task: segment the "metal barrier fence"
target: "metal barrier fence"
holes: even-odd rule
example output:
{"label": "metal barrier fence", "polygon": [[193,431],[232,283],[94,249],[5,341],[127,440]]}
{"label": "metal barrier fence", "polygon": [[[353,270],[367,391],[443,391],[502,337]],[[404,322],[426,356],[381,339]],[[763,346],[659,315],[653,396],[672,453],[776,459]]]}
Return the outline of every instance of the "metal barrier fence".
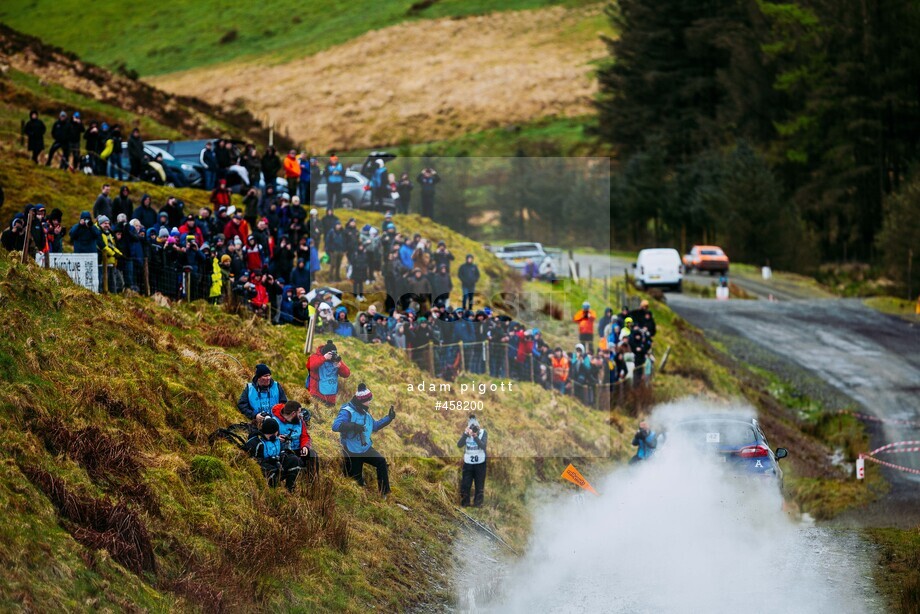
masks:
{"label": "metal barrier fence", "polygon": [[632,388],[649,385],[654,375],[653,357],[627,377],[613,382],[609,381],[609,366],[599,369],[596,382],[576,381],[570,376],[563,386],[553,382],[553,371],[550,362],[540,360],[531,354],[518,361],[515,346],[506,343],[485,341],[465,342],[442,344],[431,342],[416,348],[403,348],[407,358],[416,364],[419,369],[439,378],[452,381],[461,374],[488,375],[494,378],[505,378],[535,384],[563,395],[573,396],[586,405],[602,410],[625,403],[627,392]]}

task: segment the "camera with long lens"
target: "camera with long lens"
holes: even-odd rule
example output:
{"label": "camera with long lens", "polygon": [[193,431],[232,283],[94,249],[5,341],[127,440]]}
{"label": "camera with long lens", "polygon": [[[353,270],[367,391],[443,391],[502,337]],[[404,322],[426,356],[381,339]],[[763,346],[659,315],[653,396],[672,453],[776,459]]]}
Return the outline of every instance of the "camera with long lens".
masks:
{"label": "camera with long lens", "polygon": [[332,354],[331,358],[331,362],[337,363],[341,361],[341,359],[337,351],[332,351],[331,354]]}

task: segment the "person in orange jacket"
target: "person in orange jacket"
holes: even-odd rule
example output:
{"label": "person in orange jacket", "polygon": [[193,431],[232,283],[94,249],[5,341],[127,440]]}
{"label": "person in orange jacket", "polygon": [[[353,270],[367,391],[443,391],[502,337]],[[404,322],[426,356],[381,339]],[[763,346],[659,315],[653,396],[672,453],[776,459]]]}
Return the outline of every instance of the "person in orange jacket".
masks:
{"label": "person in orange jacket", "polygon": [[564,395],[568,384],[570,364],[567,356],[562,350],[562,348],[557,346],[554,350],[551,360],[552,376],[552,388]]}
{"label": "person in orange jacket", "polygon": [[288,186],[288,195],[296,195],[297,193],[299,179],[301,175],[301,169],[299,160],[297,158],[297,152],[294,150],[290,150],[285,158],[283,162],[283,167]]}
{"label": "person in orange jacket", "polygon": [[579,324],[579,341],[584,344],[588,349],[589,353],[594,354],[593,339],[593,333],[597,317],[595,311],[590,308],[590,304],[587,301],[582,304],[582,309],[573,315],[573,321]]}

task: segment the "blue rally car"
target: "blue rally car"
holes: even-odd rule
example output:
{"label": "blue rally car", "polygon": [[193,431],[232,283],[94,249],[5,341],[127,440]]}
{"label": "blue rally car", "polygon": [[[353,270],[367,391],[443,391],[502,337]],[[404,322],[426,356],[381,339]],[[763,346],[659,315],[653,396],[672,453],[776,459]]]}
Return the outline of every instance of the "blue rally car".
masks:
{"label": "blue rally car", "polygon": [[783,472],[779,465],[778,461],[788,455],[788,451],[784,448],[771,449],[763,432],[756,418],[748,418],[730,414],[707,414],[684,419],[673,426],[668,436],[684,440],[703,452],[713,456],[720,462],[725,463],[727,469],[733,473],[774,480],[781,491],[783,484]]}

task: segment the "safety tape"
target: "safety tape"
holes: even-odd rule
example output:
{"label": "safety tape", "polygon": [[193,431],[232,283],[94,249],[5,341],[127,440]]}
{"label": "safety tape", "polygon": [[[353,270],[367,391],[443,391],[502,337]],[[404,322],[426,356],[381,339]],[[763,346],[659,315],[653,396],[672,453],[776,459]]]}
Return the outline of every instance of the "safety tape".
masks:
{"label": "safety tape", "polygon": [[920,452],[920,447],[911,447],[913,448],[893,449],[885,450],[880,453],[911,453]]}
{"label": "safety tape", "polygon": [[879,417],[849,410],[838,410],[836,414],[851,415],[865,421],[900,425],[915,428],[920,428],[920,422],[915,421],[887,418],[879,418]]}
{"label": "safety tape", "polygon": [[863,459],[876,463],[880,465],[912,474],[920,475],[920,469],[909,468],[880,460],[867,455],[862,455]]}
{"label": "safety tape", "polygon": [[872,456],[881,452],[887,451],[893,448],[901,448],[905,446],[920,446],[920,441],[915,440],[909,441],[895,442],[887,444],[876,449],[866,454],[868,456]]}

